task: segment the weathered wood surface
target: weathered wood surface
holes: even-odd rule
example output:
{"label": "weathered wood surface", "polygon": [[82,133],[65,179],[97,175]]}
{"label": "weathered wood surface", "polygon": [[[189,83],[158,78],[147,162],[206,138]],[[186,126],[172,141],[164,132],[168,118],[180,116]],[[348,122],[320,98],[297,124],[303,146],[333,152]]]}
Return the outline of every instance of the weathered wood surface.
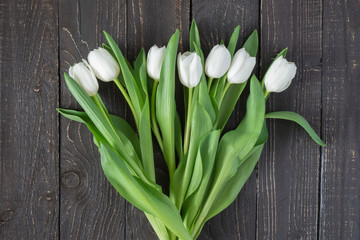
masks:
{"label": "weathered wood surface", "polygon": [[[118,194],[108,181],[102,171],[98,152],[90,133],[84,125],[61,117],[60,122],[60,178],[61,183],[60,194],[60,239],[123,239],[125,235],[126,219],[126,203]],[[63,0],[59,6],[59,17],[60,69],[61,88],[60,95],[60,106],[66,108],[79,108],[67,88],[62,75],[73,64],[87,58],[89,51],[99,46],[105,41],[102,31],[106,29],[117,41],[122,49],[126,54],[126,33],[127,25],[125,0],[111,1]],[[124,100],[112,84],[100,83],[100,94],[111,113],[126,117],[128,110]]]}
{"label": "weathered wood surface", "polygon": [[347,1],[343,2],[333,1],[324,1],[323,42],[322,100],[323,104],[322,113],[322,131],[323,137],[328,146],[322,150],[321,175],[319,229],[319,239],[360,239],[360,155],[360,99],[359,95],[360,83],[360,20],[359,16],[360,10],[360,1]]}
{"label": "weathered wood surface", "polygon": [[[153,0],[100,0],[14,1],[0,1],[0,119],[0,239],[157,239],[144,215],[120,197],[107,181],[101,170],[98,152],[86,127],[58,116],[55,107],[80,109],[65,86],[62,74],[74,63],[87,57],[88,52],[105,41],[102,30],[110,33],[130,60],[134,60],[142,46],[147,50],[154,44],[164,45],[177,27],[181,30],[180,51],[188,50],[188,29],[192,18],[196,19],[200,30],[202,47],[206,53],[223,38],[227,42],[234,27],[241,25],[239,46],[254,29],[258,29],[260,40],[257,75],[262,76],[277,52],[289,46],[288,59],[295,62],[298,67],[297,75],[288,91],[271,96],[267,107],[268,111],[291,110],[302,114],[327,143],[327,147],[319,148],[300,127],[285,121],[268,121],[270,137],[258,166],[237,199],[229,208],[206,224],[199,239],[360,239],[360,152],[359,143],[360,99],[359,95],[360,61],[360,1],[309,0],[291,1],[245,1]],[[131,121],[131,116],[123,98],[112,84],[101,83],[100,93],[111,112]],[[158,181],[165,181],[166,176],[159,152],[156,152]],[[238,107],[226,128],[234,128],[241,119],[244,110]],[[181,86],[177,85],[177,91],[181,92]]]}
{"label": "weathered wood surface", "polygon": [[[319,195],[320,163],[320,147],[308,137],[306,132],[300,127],[294,123],[278,120],[268,120],[269,138],[258,166],[259,185],[257,209],[258,223],[257,230],[258,236],[262,239],[316,239],[318,231]],[[290,87],[285,91],[279,94],[272,94],[269,100],[267,112],[286,110],[297,112],[306,118],[317,133],[320,133],[322,98],[321,100],[322,46],[322,0],[307,0],[291,1],[281,0],[279,1],[263,1],[261,15],[261,71],[263,75],[274,57],[284,48],[288,47],[287,58],[297,64],[297,75]]]}
{"label": "weathered wood surface", "polygon": [[1,101],[0,116],[1,131],[0,137],[0,239],[55,239],[59,237],[59,157],[59,143],[58,116],[55,109],[59,105],[58,48],[58,8],[57,3],[51,1],[26,0],[22,1],[1,1],[0,6],[0,69],[1,73],[0,94]]}

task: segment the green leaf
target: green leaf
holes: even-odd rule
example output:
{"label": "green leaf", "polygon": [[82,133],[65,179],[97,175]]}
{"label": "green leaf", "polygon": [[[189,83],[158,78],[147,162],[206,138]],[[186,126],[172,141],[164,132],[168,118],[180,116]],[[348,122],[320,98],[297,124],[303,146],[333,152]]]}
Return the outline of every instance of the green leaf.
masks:
{"label": "green leaf", "polygon": [[150,118],[150,111],[149,102],[148,98],[146,98],[139,124],[139,132],[140,144],[142,161],[144,168],[144,169],[147,174],[149,178],[155,182],[155,171],[153,153],[153,148],[151,131]]}
{"label": "green leaf", "polygon": [[250,176],[254,169],[256,164],[258,161],[262,152],[263,147],[268,137],[267,132],[266,123],[264,120],[262,131],[255,145],[252,149],[247,155],[244,159],[236,158],[241,163],[237,170],[235,175],[228,181],[220,191],[212,206],[213,206],[207,218],[208,219],[213,217],[222,211],[230,205],[236,198],[240,192],[243,186],[247,180]]}
{"label": "green leaf", "polygon": [[204,74],[203,74],[201,78],[200,82],[196,88],[197,88],[198,92],[198,102],[204,107],[206,111],[209,115],[211,119],[212,123],[214,123],[215,122],[217,117],[216,112],[216,111],[214,108],[213,102],[212,102],[208,91],[207,86],[206,80]]}
{"label": "green leaf", "polygon": [[212,213],[208,216],[207,220],[202,223],[201,226],[196,229],[192,229],[191,232],[194,239],[198,237],[205,222],[222,211],[232,203],[236,198],[253,171],[261,155],[263,148],[264,144],[255,147],[251,153],[243,162],[239,168],[235,176],[229,181],[227,185],[224,186],[223,193],[225,194],[219,194],[219,197],[213,205],[221,206],[221,208],[212,209]]}
{"label": "green leaf", "polygon": [[136,154],[133,154],[135,151],[128,152],[130,145],[123,142],[121,138],[118,133],[109,122],[101,112],[97,106],[94,102],[78,83],[73,79],[65,72],[65,80],[69,90],[77,101],[82,107],[88,116],[94,124],[98,130],[104,137],[113,149],[114,149],[122,156],[123,156],[126,162],[133,172],[142,179],[145,180],[147,179],[143,171],[142,165],[139,159]]}
{"label": "green leaf", "polygon": [[231,37],[229,42],[228,47],[227,47],[232,57],[234,55],[236,47],[238,41],[240,26],[237,26],[234,30]]}
{"label": "green leaf", "polygon": [[321,146],[327,146],[315,132],[311,127],[307,121],[300,115],[296,113],[287,111],[280,111],[278,112],[274,112],[268,113],[264,116],[267,118],[280,119],[293,121],[297,123],[302,127],[304,128],[304,129],[317,144]]}
{"label": "green leaf", "polygon": [[[180,163],[173,176],[170,180],[170,195],[176,206],[180,208],[187,194],[189,195],[193,192],[188,191],[189,184],[194,175],[199,174],[200,169],[196,169],[194,173],[196,157],[200,141],[204,135],[211,131],[213,127],[212,123],[211,118],[207,112],[202,105],[197,102],[194,102],[192,108],[193,109],[191,117],[191,127],[190,140],[189,151],[185,157]],[[194,98],[196,98],[196,94],[194,94]]]}
{"label": "green leaf", "polygon": [[168,167],[170,176],[172,175],[175,170],[175,116],[176,112],[175,95],[175,77],[176,57],[178,45],[179,37],[179,32],[177,29],[176,31],[169,41],[166,50],[162,66],[159,83],[156,96],[156,115],[159,126],[163,140],[164,154],[164,158]]}
{"label": "green leaf", "polygon": [[176,146],[175,144],[176,150],[178,156],[179,161],[180,163],[183,157],[183,145],[181,123],[180,118],[178,112],[175,116],[175,138]]}
{"label": "green leaf", "polygon": [[256,57],[258,49],[258,35],[257,30],[254,30],[252,34],[251,34],[243,45],[242,47],[251,55],[249,56]]}
{"label": "green leaf", "polygon": [[95,143],[98,147],[100,142],[107,142],[107,141],[91,120],[85,112],[81,111],[71,110],[69,109],[57,108],[57,111],[65,117],[71,120],[86,124],[86,125],[90,131],[93,135],[95,139]]}
{"label": "green leaf", "polygon": [[147,79],[146,64],[145,50],[142,48],[137,57],[134,63],[134,75],[136,82],[137,80],[137,85],[141,87],[141,93],[142,91],[143,95],[144,102],[148,95]]}
{"label": "green leaf", "polygon": [[137,154],[137,156],[141,156],[140,143],[139,138],[136,133],[127,121],[120,117],[113,115],[110,114],[110,117],[114,125],[116,131],[120,133],[127,139],[135,150]]}
{"label": "green leaf", "polygon": [[199,33],[197,25],[195,21],[196,20],[193,20],[191,25],[189,35],[189,39],[190,51],[193,52],[195,51],[195,47],[194,44],[199,48],[201,49],[201,45]]}
{"label": "green leaf", "polygon": [[159,239],[164,240],[170,240],[170,239],[167,228],[166,227],[159,218],[156,217],[150,214],[145,213],[146,216],[149,222],[153,228],[155,232],[159,238]]}
{"label": "green leaf", "polygon": [[168,197],[152,186],[145,183],[136,177],[132,176],[124,164],[124,160],[118,155],[108,146],[106,144],[102,143],[99,149],[101,156],[101,162],[103,170],[109,181],[120,194],[137,208],[160,219],[167,227],[181,239],[192,239],[183,224],[178,210],[170,200]]}
{"label": "green leaf", "polygon": [[221,184],[225,183],[228,178],[233,176],[240,163],[234,160],[235,156],[241,160],[248,154],[255,144],[261,133],[264,120],[265,110],[265,103],[262,90],[260,84],[254,75],[251,80],[250,89],[250,94],[247,101],[247,111],[245,117],[236,129],[225,134],[220,141],[216,159],[215,178],[215,185],[217,180]]}
{"label": "green leaf", "polygon": [[[217,125],[216,124],[216,129],[220,129],[222,130],[225,126],[233,111],[239,98],[245,87],[247,83],[246,81],[245,83],[239,84],[231,84],[227,92],[226,93],[224,98],[219,109]],[[256,57],[257,52],[258,48],[258,35],[256,29],[248,38],[242,47],[246,49],[246,50],[252,57]],[[217,102],[219,98],[219,96],[218,95]],[[229,46],[230,48],[230,43]]]}
{"label": "green leaf", "polygon": [[203,137],[200,143],[197,155],[197,160],[202,160],[202,178],[200,182],[196,191],[185,200],[182,209],[185,226],[189,229],[191,229],[192,224],[201,208],[203,201],[209,190],[211,182],[211,176],[213,172],[213,168],[220,135],[220,130],[214,130]]}
{"label": "green leaf", "polygon": [[[67,109],[57,108],[60,113],[71,120],[83,123],[87,126],[98,142],[108,142],[99,131],[91,120],[85,112]],[[110,117],[114,125],[115,129],[123,135],[127,140],[124,141],[130,141],[130,143],[136,151],[137,156],[141,156],[139,139],[135,132],[132,128],[125,120],[120,117],[110,114]]]}
{"label": "green leaf", "polygon": [[[263,92],[260,83],[254,75],[251,79],[250,90],[250,94],[247,101],[247,111],[245,117],[236,129],[225,134],[220,141],[215,160],[213,183],[210,192],[194,226],[194,232],[197,232],[197,229],[201,227],[208,217],[213,215],[213,211],[223,207],[221,203],[217,203],[216,200],[228,183],[231,178],[235,175],[242,162],[254,147],[262,131],[263,127],[265,111],[265,102]],[[221,204],[219,205],[214,205],[214,203]]]}
{"label": "green leaf", "polygon": [[132,73],[132,69],[129,66],[126,59],[125,59],[118,46],[113,39],[108,33],[104,31],[105,38],[106,38],[111,48],[115,55],[121,69],[121,71],[125,84],[127,90],[129,94],[130,98],[135,110],[137,117],[137,119],[140,119],[141,115],[142,107],[144,103],[143,95]]}
{"label": "green leaf", "polygon": [[216,123],[215,129],[218,129],[223,130],[234,109],[239,98],[245,88],[247,84],[247,80],[246,82],[239,84],[231,84],[225,95],[225,96],[219,109],[218,115],[218,119]]}

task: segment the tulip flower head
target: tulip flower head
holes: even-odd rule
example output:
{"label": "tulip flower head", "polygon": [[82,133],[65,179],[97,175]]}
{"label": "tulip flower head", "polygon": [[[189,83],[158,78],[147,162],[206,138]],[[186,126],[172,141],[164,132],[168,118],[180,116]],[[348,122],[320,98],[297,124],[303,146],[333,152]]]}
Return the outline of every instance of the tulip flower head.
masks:
{"label": "tulip flower head", "polygon": [[93,71],[87,61],[83,59],[83,62],[80,62],[69,68],[69,75],[86,91],[89,96],[94,96],[97,92],[99,87],[98,82]]}
{"label": "tulip flower head", "polygon": [[155,45],[150,48],[150,49],[147,56],[147,72],[150,77],[156,81],[159,81],[160,77],[161,69],[163,60],[165,55],[166,49],[166,47],[164,46],[160,48]]}
{"label": "tulip flower head", "polygon": [[180,53],[178,54],[177,63],[179,75],[180,80],[182,84],[189,88],[193,88],[193,87],[197,86],[200,81],[203,71],[201,60],[200,56],[197,53],[193,52],[186,52],[182,54]]}
{"label": "tulip flower head", "polygon": [[205,71],[208,77],[213,78],[219,78],[223,76],[228,70],[230,66],[231,60],[231,56],[229,50],[223,45],[217,45],[213,47],[208,56],[205,63]]}
{"label": "tulip flower head", "polygon": [[254,68],[256,63],[256,59],[255,57],[251,57],[247,51],[246,52],[245,48],[242,48],[238,50],[234,56],[229,70],[227,76],[228,81],[233,84],[237,84],[244,83],[250,76]]}
{"label": "tulip flower head", "polygon": [[88,61],[94,72],[96,76],[96,77],[105,82],[109,82],[114,80],[114,79],[118,77],[120,70],[119,66],[115,59],[113,57],[108,51],[103,48],[99,48],[94,50],[89,53],[88,57]]}
{"label": "tulip flower head", "polygon": [[265,86],[268,92],[281,92],[287,89],[291,83],[293,78],[295,77],[297,67],[296,66],[293,62],[289,62],[282,56],[280,56],[274,61],[268,70],[265,76]]}

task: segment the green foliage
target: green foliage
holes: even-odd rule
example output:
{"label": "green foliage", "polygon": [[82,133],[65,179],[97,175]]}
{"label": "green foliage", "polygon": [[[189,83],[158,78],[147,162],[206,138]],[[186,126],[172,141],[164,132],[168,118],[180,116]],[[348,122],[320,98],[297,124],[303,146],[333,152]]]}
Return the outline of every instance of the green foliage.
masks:
{"label": "green foliage", "polygon": [[[107,178],[118,192],[129,202],[144,212],[160,240],[187,239],[196,239],[206,221],[218,214],[234,201],[254,169],[260,157],[268,135],[265,118],[271,118],[289,120],[296,122],[305,129],[315,142],[322,146],[326,146],[304,118],[294,112],[274,112],[265,114],[265,104],[267,97],[262,86],[254,74],[248,82],[228,85],[226,74],[209,85],[204,72],[199,84],[191,90],[184,88],[185,116],[182,120],[176,109],[175,96],[175,77],[179,35],[178,29],[168,42],[161,70],[159,84],[148,78],[146,70],[146,53],[142,48],[133,65],[123,56],[118,46],[109,34],[104,32],[108,45],[102,45],[116,60],[122,70],[115,82],[131,108],[136,124],[135,130],[122,118],[109,114],[99,95],[89,97],[79,84],[67,74],[64,75],[68,88],[84,111],[78,111],[58,108],[59,113],[72,120],[85,124],[94,136],[94,142],[99,149],[102,168]],[[152,131],[156,137],[169,170],[170,182],[170,196],[165,195],[156,181],[154,165],[153,140]],[[242,92],[248,84],[250,91],[246,104],[246,114],[236,129],[221,134]],[[200,56],[203,67],[205,61],[201,46],[200,35],[195,21],[193,21],[190,30],[190,51],[196,52]],[[258,50],[258,37],[256,29],[248,38],[242,46],[254,58]],[[237,26],[234,31],[227,46],[232,57],[235,53],[241,27]],[[286,55],[287,49],[284,49],[277,57]],[[180,124],[186,122],[184,130]]]}
{"label": "green foliage", "polygon": [[161,70],[160,78],[156,96],[156,116],[162,136],[163,140],[164,153],[164,157],[168,167],[170,177],[174,173],[175,169],[175,117],[176,113],[175,94],[175,75],[176,59],[179,37],[179,31],[177,30],[171,38],[168,43],[163,62]]}
{"label": "green foliage", "polygon": [[304,128],[304,129],[309,135],[318,145],[323,146],[327,146],[315,132],[311,127],[310,125],[303,117],[296,113],[287,111],[280,111],[278,112],[274,112],[268,113],[264,116],[267,118],[280,119],[293,121],[297,123],[302,127]]}

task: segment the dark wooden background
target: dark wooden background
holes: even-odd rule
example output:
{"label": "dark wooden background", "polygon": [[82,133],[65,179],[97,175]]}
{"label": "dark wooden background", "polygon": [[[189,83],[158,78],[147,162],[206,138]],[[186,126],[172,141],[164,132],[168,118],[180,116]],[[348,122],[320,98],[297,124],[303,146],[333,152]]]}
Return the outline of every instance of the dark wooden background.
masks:
{"label": "dark wooden background", "polygon": [[[105,41],[101,30],[107,30],[119,44],[122,51],[132,60],[143,45],[147,51],[154,43],[164,45],[177,27],[181,30],[180,51],[188,50],[188,31],[191,20],[195,17],[200,30],[202,45],[206,53],[222,39],[228,41],[234,26],[241,25],[240,42],[244,41],[254,29],[258,29],[260,40],[257,75],[262,75],[277,52],[289,46],[288,59],[295,62],[298,67],[297,75],[289,89],[281,94],[272,95],[267,107],[267,111],[290,110],[301,113],[328,144],[324,149],[317,146],[299,126],[285,121],[268,121],[270,137],[257,167],[237,199],[228,209],[206,224],[199,239],[360,239],[360,23],[360,0],[228,0],[224,1],[174,0],[0,0],[0,107],[0,157],[0,239],[157,239],[144,215],[120,197],[106,179],[101,170],[98,152],[86,127],[58,116],[55,107],[79,108],[67,89],[62,76],[69,66],[87,56],[88,52]],[[122,97],[112,84],[101,84],[100,92],[112,112],[130,120],[131,114]],[[230,120],[228,128],[233,128],[239,122],[242,110],[239,106]],[[164,179],[163,169],[158,168],[159,179]]]}

